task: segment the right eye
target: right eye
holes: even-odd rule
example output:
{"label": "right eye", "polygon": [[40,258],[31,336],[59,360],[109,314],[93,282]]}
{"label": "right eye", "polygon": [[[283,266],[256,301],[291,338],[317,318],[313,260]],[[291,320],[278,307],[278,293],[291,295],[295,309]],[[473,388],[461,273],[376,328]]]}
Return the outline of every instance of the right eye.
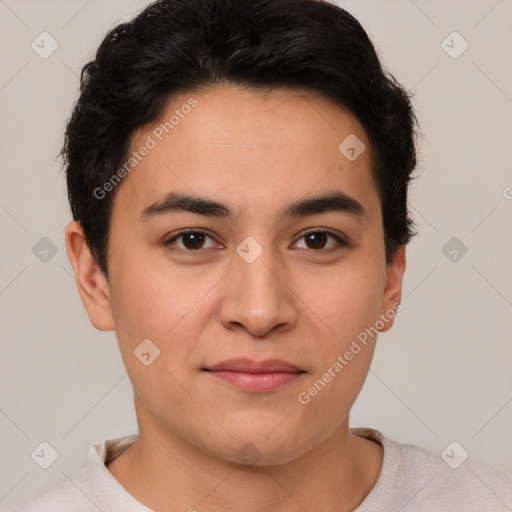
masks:
{"label": "right eye", "polygon": [[176,246],[179,250],[189,252],[196,252],[202,249],[214,247],[214,245],[210,245],[209,247],[205,247],[206,239],[214,240],[211,236],[204,232],[198,230],[191,229],[179,232],[163,243],[164,245],[169,247],[173,250],[176,250],[171,246]]}

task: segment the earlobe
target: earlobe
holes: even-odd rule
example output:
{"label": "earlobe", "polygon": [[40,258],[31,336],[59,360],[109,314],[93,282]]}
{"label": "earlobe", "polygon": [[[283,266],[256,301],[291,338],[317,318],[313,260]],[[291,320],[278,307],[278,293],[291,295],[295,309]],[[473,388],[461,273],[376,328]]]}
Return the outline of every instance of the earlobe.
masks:
{"label": "earlobe", "polygon": [[80,296],[92,324],[99,330],[105,331],[114,330],[115,325],[113,320],[109,297],[109,286],[107,281],[91,252],[85,238],[82,228],[78,222],[73,221],[66,227],[65,236],[66,249],[75,277]]}
{"label": "earlobe", "polygon": [[394,319],[400,304],[401,298],[403,277],[406,265],[406,258],[405,254],[406,246],[403,245],[398,248],[392,261],[387,267],[386,274],[386,282],[382,297],[380,315],[384,327],[378,329],[381,333],[390,329],[394,323]]}

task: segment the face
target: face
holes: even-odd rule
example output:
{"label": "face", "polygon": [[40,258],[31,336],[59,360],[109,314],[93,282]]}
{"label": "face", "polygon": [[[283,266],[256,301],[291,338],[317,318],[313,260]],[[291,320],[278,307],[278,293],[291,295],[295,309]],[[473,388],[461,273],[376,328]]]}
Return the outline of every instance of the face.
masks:
{"label": "face", "polygon": [[[93,323],[101,329],[115,328],[121,353],[133,385],[140,432],[151,430],[178,439],[222,459],[236,461],[248,454],[269,465],[290,461],[325,441],[344,423],[367,374],[375,346],[375,323],[380,331],[390,328],[399,297],[404,264],[402,248],[394,262],[386,267],[381,206],[371,167],[370,144],[361,125],[351,113],[309,93],[280,88],[265,93],[224,86],[173,97],[160,122],[133,135],[130,152],[145,153],[115,191],[110,231],[108,259],[109,281],[104,283],[105,304],[84,300]],[[166,131],[161,125],[173,117]]]}

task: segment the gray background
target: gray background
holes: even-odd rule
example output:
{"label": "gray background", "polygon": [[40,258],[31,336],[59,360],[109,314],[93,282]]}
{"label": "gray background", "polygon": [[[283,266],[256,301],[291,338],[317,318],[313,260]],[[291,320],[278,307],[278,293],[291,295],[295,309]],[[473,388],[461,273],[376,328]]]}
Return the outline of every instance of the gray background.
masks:
{"label": "gray background", "polygon": [[[421,445],[439,454],[454,440],[473,458],[512,474],[512,375],[511,368],[512,284],[512,197],[511,148],[512,74],[510,64],[512,1],[355,0],[341,3],[361,21],[376,45],[383,62],[404,85],[415,93],[414,102],[424,135],[418,179],[413,183],[410,200],[420,234],[408,247],[408,265],[404,282],[403,309],[394,328],[380,337],[372,369],[352,414],[352,426],[374,426],[393,439]],[[79,298],[64,246],[63,229],[71,219],[58,154],[66,121],[78,91],[78,74],[109,28],[133,15],[148,1],[52,1],[0,0],[2,66],[0,71],[1,155],[0,223],[2,232],[0,282],[1,351],[0,442],[1,477],[0,506],[7,508],[32,497],[59,480],[67,478],[86,464],[89,446],[104,439],[137,432],[131,389],[113,333],[98,332],[90,325]],[[58,451],[58,459],[45,471],[30,456],[44,440]],[[56,51],[44,60],[30,45],[45,30],[59,43]],[[470,46],[455,59],[451,57],[463,48],[464,40],[450,34],[456,30]],[[49,249],[46,236],[58,252],[40,252]],[[442,249],[455,236],[455,245]]]}

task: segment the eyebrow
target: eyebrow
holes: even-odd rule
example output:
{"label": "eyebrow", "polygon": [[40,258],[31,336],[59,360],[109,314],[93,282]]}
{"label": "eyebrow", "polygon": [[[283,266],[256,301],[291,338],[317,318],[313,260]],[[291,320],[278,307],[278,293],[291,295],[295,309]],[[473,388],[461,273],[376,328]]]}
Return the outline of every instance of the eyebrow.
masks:
{"label": "eyebrow", "polygon": [[[148,206],[140,213],[143,220],[175,212],[190,212],[210,217],[231,218],[235,216],[231,208],[226,204],[209,199],[181,193],[170,192],[160,200]],[[368,220],[366,211],[360,202],[340,191],[298,200],[291,203],[281,212],[280,219],[292,218],[334,212],[344,213],[361,220]]]}

